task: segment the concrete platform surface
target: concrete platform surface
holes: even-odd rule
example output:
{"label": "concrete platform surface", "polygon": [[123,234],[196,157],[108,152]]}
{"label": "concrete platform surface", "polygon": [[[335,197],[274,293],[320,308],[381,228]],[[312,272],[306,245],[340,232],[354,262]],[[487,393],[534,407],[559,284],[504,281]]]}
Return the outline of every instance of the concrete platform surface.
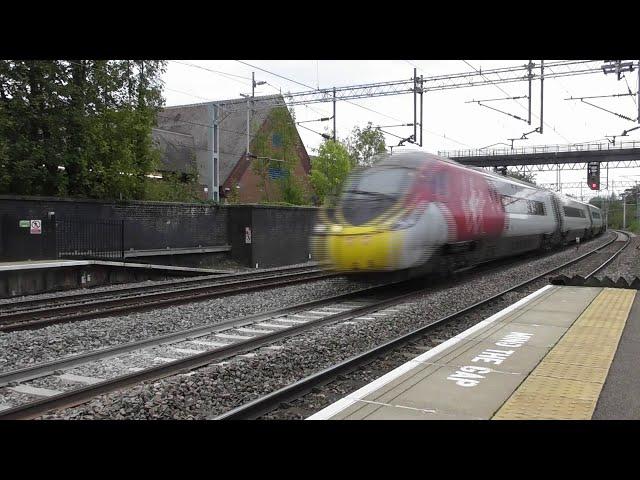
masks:
{"label": "concrete platform surface", "polygon": [[[637,291],[594,287],[573,287],[548,285],[534,293],[381,377],[373,382],[313,415],[308,419],[478,419],[591,418],[629,315]],[[601,406],[594,418],[611,415],[615,418],[639,417],[640,400],[634,400],[635,409],[620,404],[621,391],[632,388],[628,383],[610,380],[603,394],[615,399]],[[640,328],[629,327],[629,351],[621,357],[620,371],[628,374],[640,347]],[[636,387],[640,390],[640,381],[635,379]]]}
{"label": "concrete platform surface", "polygon": [[118,266],[131,268],[156,269],[178,271],[220,274],[233,273],[225,270],[218,270],[188,267],[148,264],[117,261],[91,260],[79,260],[59,259],[57,260],[22,261],[10,262],[4,262],[0,263],[0,272],[7,271],[46,269],[75,266],[98,265]]}

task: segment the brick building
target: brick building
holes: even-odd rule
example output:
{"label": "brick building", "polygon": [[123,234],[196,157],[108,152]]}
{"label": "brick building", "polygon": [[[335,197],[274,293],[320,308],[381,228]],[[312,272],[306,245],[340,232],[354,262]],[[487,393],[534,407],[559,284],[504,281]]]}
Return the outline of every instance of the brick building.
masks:
{"label": "brick building", "polygon": [[[250,151],[252,155],[258,154],[258,158],[246,156],[248,103],[242,99],[237,99],[167,107],[158,114],[158,126],[153,132],[154,140],[162,152],[162,165],[160,170],[181,173],[196,172],[205,197],[214,200],[225,198],[244,203],[255,203],[264,200],[279,201],[278,179],[290,174],[309,191],[308,175],[311,167],[309,156],[281,95],[255,97],[252,101],[250,121]],[[287,167],[280,169],[278,162],[284,154],[282,134],[286,132],[294,132],[294,138],[289,138],[287,145],[295,145],[288,149],[290,158],[285,159]],[[268,150],[267,158],[276,159],[269,162],[259,151]]]}

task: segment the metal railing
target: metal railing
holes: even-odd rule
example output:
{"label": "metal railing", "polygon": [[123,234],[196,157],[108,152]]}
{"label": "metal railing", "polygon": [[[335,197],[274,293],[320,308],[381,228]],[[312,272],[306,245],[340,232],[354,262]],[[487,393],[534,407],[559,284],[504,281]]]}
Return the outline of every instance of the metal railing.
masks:
{"label": "metal railing", "polygon": [[617,142],[615,145],[609,142],[560,145],[547,145],[497,149],[476,149],[443,151],[438,151],[438,155],[450,158],[509,155],[521,155],[543,153],[576,152],[599,151],[605,150],[640,149],[640,141]]}
{"label": "metal railing", "polygon": [[56,252],[58,258],[106,259],[124,261],[124,220],[104,220],[98,221],[75,218],[56,219]]}

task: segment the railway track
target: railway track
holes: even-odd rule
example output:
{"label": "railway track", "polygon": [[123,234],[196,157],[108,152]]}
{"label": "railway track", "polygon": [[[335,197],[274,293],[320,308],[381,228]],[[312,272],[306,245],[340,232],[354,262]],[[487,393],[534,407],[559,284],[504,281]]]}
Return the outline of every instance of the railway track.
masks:
{"label": "railway track", "polygon": [[335,276],[335,273],[325,271],[315,266],[305,266],[267,272],[240,274],[214,278],[203,283],[203,279],[167,283],[141,287],[129,287],[101,292],[76,294],[59,297],[18,302],[9,309],[2,309],[0,315],[0,331],[11,331],[38,328],[49,325],[122,314],[204,300],[216,297],[287,285]]}
{"label": "railway track", "polygon": [[575,264],[596,253],[600,252],[611,245],[621,236],[626,237],[624,244],[587,276],[593,276],[611,262],[628,246],[630,237],[623,232],[618,232],[618,236],[606,244],[552,269],[546,271],[505,290],[428,324],[327,368],[306,377],[292,384],[212,418],[218,420],[238,420],[259,418],[285,404],[301,397],[324,385],[328,384],[340,377],[374,361],[389,352],[402,347],[411,342],[427,334],[434,329],[485,306],[511,292],[516,291],[553,273]]}
{"label": "railway track", "polygon": [[100,299],[104,299],[173,289],[190,286],[195,286],[209,283],[214,284],[218,282],[237,279],[255,279],[279,273],[291,273],[307,271],[316,268],[319,264],[313,263],[291,267],[277,268],[243,272],[207,275],[178,279],[155,281],[150,285],[135,285],[127,284],[119,286],[113,286],[107,290],[96,291],[95,289],[87,289],[78,293],[61,293],[44,298],[26,298],[18,300],[12,298],[11,303],[0,304],[0,313],[4,314],[70,304],[79,303]]}
{"label": "railway track", "polygon": [[626,240],[621,248],[617,251],[603,263],[594,270],[585,276],[585,279],[588,279],[594,276],[603,270],[607,266],[625,250],[629,246],[631,238],[627,233],[623,231],[618,231],[618,238],[622,237],[626,237]]}
{"label": "railway track", "polygon": [[[0,419],[15,419],[34,418],[50,410],[69,407],[89,400],[97,395],[147,380],[156,379],[186,371],[269,345],[279,339],[336,322],[371,318],[391,314],[395,308],[411,305],[410,299],[423,291],[424,285],[416,282],[398,282],[394,284],[364,289],[344,295],[322,299],[272,312],[200,327],[54,361],[0,375],[0,398],[4,398],[4,405],[0,405]],[[248,412],[252,416],[258,411],[268,411],[284,397],[297,393],[299,388],[313,388],[313,379],[297,383],[249,405],[225,414],[220,418],[245,418]],[[611,241],[575,259],[535,277],[540,278],[602,250],[615,241]],[[105,365],[119,364],[115,375],[96,376],[88,373],[98,371],[101,363],[105,371],[114,369]],[[503,292],[469,308],[472,309],[507,292]],[[324,378],[329,378],[332,371],[323,371]],[[463,313],[462,311],[447,318],[450,320]],[[41,399],[33,401],[34,395],[39,395]],[[531,280],[512,288],[517,288],[535,279]]]}
{"label": "railway track", "polygon": [[[415,293],[416,287],[406,282],[397,282],[392,290],[388,284],[302,304],[280,310],[200,327],[71,357],[17,370],[0,375],[0,396],[4,398],[5,405],[0,405],[0,419],[17,419],[32,418],[54,408],[63,408],[87,401],[97,395],[147,380],[159,378],[222,360],[270,344],[277,340],[320,326],[352,318],[358,318],[373,312],[386,315],[393,312],[378,312],[406,300]],[[100,370],[99,363],[104,361],[121,364],[111,379],[85,375],[86,371]],[[67,390],[63,391],[45,387],[53,384]],[[40,396],[45,398],[34,401],[25,396]],[[7,407],[7,399],[13,406]]]}

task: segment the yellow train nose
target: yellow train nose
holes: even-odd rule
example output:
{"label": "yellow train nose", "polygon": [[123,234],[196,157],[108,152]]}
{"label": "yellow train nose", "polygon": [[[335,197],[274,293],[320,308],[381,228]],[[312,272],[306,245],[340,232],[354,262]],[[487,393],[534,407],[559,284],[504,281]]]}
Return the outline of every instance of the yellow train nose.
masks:
{"label": "yellow train nose", "polygon": [[354,231],[355,229],[346,228],[339,234],[331,234],[326,236],[327,259],[337,271],[372,271],[389,270],[395,267],[400,241],[398,236],[401,232],[385,231]]}

